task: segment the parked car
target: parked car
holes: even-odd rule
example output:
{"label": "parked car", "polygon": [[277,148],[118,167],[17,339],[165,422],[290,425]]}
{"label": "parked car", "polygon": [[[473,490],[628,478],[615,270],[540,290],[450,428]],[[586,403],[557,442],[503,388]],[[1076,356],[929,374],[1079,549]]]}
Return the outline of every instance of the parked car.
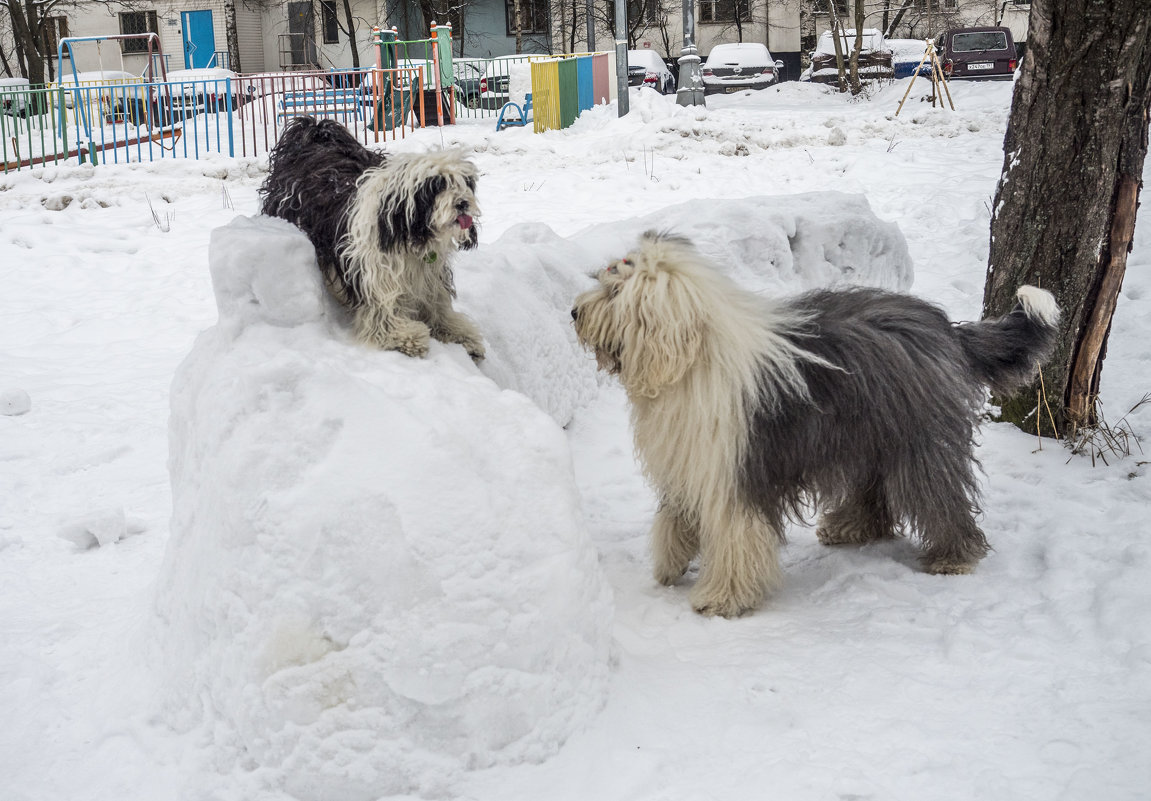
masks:
{"label": "parked car", "polygon": [[0,78],[0,113],[12,116],[24,117],[30,96],[29,91],[31,82],[26,78],[18,77],[10,78]]}
{"label": "parked car", "polygon": [[124,103],[119,97],[130,93],[123,91],[118,91],[113,87],[130,84],[139,84],[145,80],[141,76],[121,70],[97,70],[81,72],[74,75],[68,70],[60,76],[56,86],[68,91],[64,91],[64,103],[66,108],[73,108],[77,86],[85,95],[84,86],[105,86],[99,90],[100,99],[107,105],[114,108],[117,113],[123,112]]}
{"label": "parked car", "polygon": [[185,116],[193,114],[228,111],[228,95],[231,94],[231,110],[237,110],[249,99],[249,95],[245,92],[239,75],[232,70],[221,68],[198,68],[171,71],[167,72],[167,80],[171,90],[171,105]]}
{"label": "parked car", "polygon": [[648,49],[627,51],[628,69],[628,82],[629,86],[641,87],[646,86],[654,89],[662,94],[674,93],[676,86],[676,81],[662,58],[655,51]]}
{"label": "parked car", "polygon": [[922,39],[885,39],[886,44],[892,53],[894,78],[898,79],[910,77],[918,70],[918,74],[925,76],[930,76],[932,65],[930,60],[924,62],[924,57],[926,50],[926,42]]}
{"label": "parked car", "polygon": [[[859,75],[862,80],[891,79],[895,75],[892,51],[886,42],[882,32],[877,29],[862,29],[862,44],[858,59]],[[835,51],[835,41],[831,31],[823,31],[811,56],[811,64],[803,79],[818,83],[837,83],[839,74]],[[841,51],[846,69],[849,58],[855,47],[857,35],[855,29],[845,29],[841,38]]]}
{"label": "parked car", "polygon": [[495,110],[501,108],[508,100],[508,90],[509,76],[501,71],[499,64],[485,59],[470,60],[456,59],[453,62],[457,101],[470,109],[478,109]]}
{"label": "parked car", "polygon": [[1010,29],[1003,27],[969,27],[949,30],[943,34],[940,50],[944,73],[948,79],[1011,80],[1018,64],[1018,56]]}
{"label": "parked car", "polygon": [[701,68],[705,94],[730,93],[746,89],[764,89],[776,81],[778,72],[784,68],[783,62],[773,59],[766,46],[759,43],[729,43],[714,46]]}

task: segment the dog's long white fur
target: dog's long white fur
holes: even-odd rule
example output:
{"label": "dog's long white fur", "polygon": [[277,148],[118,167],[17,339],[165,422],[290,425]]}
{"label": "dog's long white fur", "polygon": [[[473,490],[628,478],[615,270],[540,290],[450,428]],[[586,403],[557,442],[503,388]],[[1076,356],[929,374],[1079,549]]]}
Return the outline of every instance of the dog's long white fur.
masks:
{"label": "dog's long white fur", "polygon": [[[347,210],[347,232],[337,247],[345,260],[348,274],[359,278],[369,302],[355,313],[356,336],[367,342],[412,354],[426,352],[429,332],[440,340],[465,343],[465,347],[480,348],[480,333],[465,316],[451,309],[453,287],[444,281],[445,270],[428,268],[428,260],[445,259],[456,249],[456,239],[461,236],[455,204],[461,197],[469,201],[468,213],[478,218],[480,211],[462,166],[469,166],[451,151],[391,155],[383,167],[367,170],[358,180],[355,198]],[[422,249],[380,247],[380,222],[383,203],[400,203],[410,225],[419,211],[414,191],[434,175],[443,176],[450,185],[436,197],[432,218],[433,238]],[[411,317],[420,315],[431,321],[428,326]],[[419,303],[419,309],[404,308]]]}
{"label": "dog's long white fur", "polygon": [[[632,357],[618,372],[631,402],[632,423],[640,460],[651,482],[664,493],[653,529],[653,553],[657,580],[671,585],[684,573],[699,544],[706,568],[692,593],[692,607],[711,614],[733,615],[751,607],[780,580],[777,549],[780,535],[740,501],[737,472],[748,444],[748,409],[789,395],[806,396],[806,386],[796,364],[811,357],[777,332],[803,323],[786,308],[747,293],[704,263],[696,250],[673,238],[652,241],[611,267],[620,278],[617,286],[608,275],[604,286],[581,298],[577,327],[610,342],[610,332],[629,332]],[[617,304],[595,302],[596,292],[606,301],[612,291],[640,294]],[[624,310],[632,319],[599,319]],[[637,359],[634,350],[642,344],[649,351]],[[764,376],[774,376],[775,385],[764,384]],[[656,344],[670,337],[664,348]]]}

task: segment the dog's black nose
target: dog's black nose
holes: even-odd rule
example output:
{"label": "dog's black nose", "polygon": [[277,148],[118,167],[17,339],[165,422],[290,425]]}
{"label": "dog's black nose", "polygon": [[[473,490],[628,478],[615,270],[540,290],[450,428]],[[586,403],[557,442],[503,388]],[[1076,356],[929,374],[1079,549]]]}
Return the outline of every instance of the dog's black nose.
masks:
{"label": "dog's black nose", "polygon": [[574,322],[578,317],[578,312],[577,308],[573,307],[571,311],[571,316]]}

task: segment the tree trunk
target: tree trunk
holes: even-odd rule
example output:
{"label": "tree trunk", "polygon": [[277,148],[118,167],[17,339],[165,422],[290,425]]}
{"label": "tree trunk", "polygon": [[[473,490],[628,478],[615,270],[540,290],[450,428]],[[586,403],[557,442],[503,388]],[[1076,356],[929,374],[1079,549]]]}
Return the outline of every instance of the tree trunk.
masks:
{"label": "tree trunk", "polygon": [[238,73],[243,71],[240,58],[235,0],[224,0],[224,16],[227,52],[228,52],[229,68]]}
{"label": "tree trunk", "polygon": [[1005,161],[995,195],[988,269],[983,314],[998,315],[1012,308],[1016,288],[1025,282],[1052,290],[1063,312],[1057,349],[1041,374],[1045,403],[1037,421],[1040,381],[1012,395],[994,398],[1005,420],[1048,436],[1070,436],[1078,425],[1091,422],[1109,330],[1129,251],[1148,140],[1148,108],[1151,103],[1151,21],[1143,0],[1034,0],[1031,8],[1027,54],[1016,86],[1004,145]]}
{"label": "tree trunk", "polygon": [[360,58],[356,36],[356,28],[355,21],[350,2],[350,0],[343,0],[343,8],[345,13],[346,25],[346,33],[348,36],[350,53],[352,60],[352,65],[354,70],[360,70]]}
{"label": "tree trunk", "polygon": [[855,0],[854,9],[855,40],[854,47],[850,59],[850,67],[849,82],[850,90],[853,96],[859,95],[862,90],[862,84],[859,74],[859,57],[863,41],[863,30],[865,15],[863,0]]}
{"label": "tree trunk", "polygon": [[827,0],[830,13],[830,25],[837,67],[837,81],[838,91],[842,93],[847,91],[846,75],[844,59],[842,48],[844,29],[836,7],[836,0]]}
{"label": "tree trunk", "polygon": [[892,38],[892,35],[901,22],[906,13],[913,4],[914,0],[904,0],[896,15],[889,25],[885,25],[884,34],[885,38]]}
{"label": "tree trunk", "polygon": [[522,53],[523,40],[522,25],[522,0],[514,0],[514,14],[515,36],[515,52],[517,55]]}
{"label": "tree trunk", "polygon": [[10,0],[7,5],[12,23],[13,35],[18,46],[18,50],[22,52],[24,65],[29,83],[33,85],[45,83],[45,60],[40,51],[40,36],[41,22],[36,3],[32,0],[24,0],[24,4],[16,0]]}

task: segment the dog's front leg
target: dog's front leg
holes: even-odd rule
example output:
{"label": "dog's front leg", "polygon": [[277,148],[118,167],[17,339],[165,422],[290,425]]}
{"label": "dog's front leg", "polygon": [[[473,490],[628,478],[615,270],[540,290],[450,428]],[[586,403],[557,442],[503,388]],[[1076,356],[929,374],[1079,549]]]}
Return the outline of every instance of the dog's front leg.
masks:
{"label": "dog's front leg", "polygon": [[421,322],[400,316],[375,306],[363,306],[356,309],[354,315],[354,326],[357,337],[362,341],[385,350],[395,350],[412,357],[426,357],[429,348],[430,332],[428,326]]}
{"label": "dog's front leg", "polygon": [[661,584],[668,586],[675,584],[683,575],[699,549],[699,536],[698,527],[690,521],[672,504],[665,499],[660,502],[652,528],[651,539],[655,579]]}
{"label": "dog's front leg", "polygon": [[466,316],[447,305],[436,308],[433,313],[430,327],[431,335],[440,342],[461,344],[472,359],[478,361],[484,358],[485,350],[481,335],[472,321]]}
{"label": "dog's front leg", "polygon": [[781,574],[777,547],[780,539],[778,530],[753,511],[736,502],[730,507],[703,511],[700,523],[700,541],[702,564],[700,579],[691,592],[691,601],[694,611],[709,616],[736,617],[756,607],[767,592],[780,584]]}

